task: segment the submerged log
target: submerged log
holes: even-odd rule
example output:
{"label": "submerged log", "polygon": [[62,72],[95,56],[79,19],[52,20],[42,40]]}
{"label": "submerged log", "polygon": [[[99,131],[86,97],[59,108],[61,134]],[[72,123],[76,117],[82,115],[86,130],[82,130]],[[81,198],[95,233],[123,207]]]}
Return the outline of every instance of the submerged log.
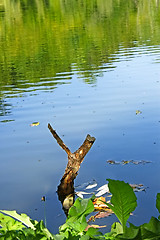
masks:
{"label": "submerged log", "polygon": [[95,140],[95,138],[90,136],[89,133],[86,137],[86,138],[81,146],[73,153],[70,150],[64,143],[49,123],[48,126],[48,127],[53,136],[56,140],[60,147],[67,153],[68,157],[68,163],[66,167],[65,172],[60,182],[60,184],[58,187],[57,191],[59,199],[64,207],[64,200],[69,196],[73,196],[74,199],[74,180],[76,177],[78,173],[80,166],[83,161],[85,156],[88,152],[92,146]]}

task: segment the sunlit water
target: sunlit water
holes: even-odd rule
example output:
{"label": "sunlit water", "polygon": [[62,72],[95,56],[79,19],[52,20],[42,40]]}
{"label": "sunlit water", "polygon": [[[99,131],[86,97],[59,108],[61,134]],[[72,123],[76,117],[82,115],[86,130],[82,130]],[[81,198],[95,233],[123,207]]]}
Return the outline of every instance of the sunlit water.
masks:
{"label": "sunlit water", "polygon": [[[133,216],[130,217],[130,221],[138,225],[148,221],[152,215],[159,216],[155,206],[156,193],[160,191],[160,161],[160,53],[160,46],[151,44],[147,41],[143,44],[136,43],[134,47],[126,47],[121,44],[116,52],[110,55],[111,63],[102,63],[101,66],[86,70],[79,69],[76,63],[72,62],[70,70],[57,73],[52,77],[47,75],[42,77],[32,83],[29,79],[16,79],[16,85],[2,84],[0,108],[0,155],[1,175],[0,186],[1,192],[0,209],[16,209],[19,213],[24,212],[28,214],[34,219],[38,220],[47,218],[47,225],[52,232],[57,232],[58,226],[65,222],[65,216],[56,193],[57,187],[64,172],[67,162],[67,155],[59,146],[47,128],[49,122],[71,150],[75,151],[81,144],[88,133],[97,139],[82,164],[74,185],[77,185],[95,179],[100,186],[106,183],[106,178],[118,179],[131,183],[142,183],[147,187],[146,192],[140,192],[136,194],[138,199],[138,207]],[[151,163],[142,164],[110,165],[106,163],[110,159],[118,161],[127,160],[141,160],[150,161]],[[115,220],[115,216],[100,220],[96,223],[109,225]],[[93,79],[87,85],[85,72],[92,75]],[[30,124],[37,121],[41,124],[32,128]],[[41,201],[41,196],[46,196],[46,203]],[[137,109],[142,113],[136,114]]]}

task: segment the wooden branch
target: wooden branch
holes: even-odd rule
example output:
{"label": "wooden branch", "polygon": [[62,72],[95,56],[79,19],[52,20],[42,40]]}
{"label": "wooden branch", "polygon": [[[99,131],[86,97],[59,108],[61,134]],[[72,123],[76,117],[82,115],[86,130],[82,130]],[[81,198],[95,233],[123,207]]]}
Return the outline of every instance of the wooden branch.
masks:
{"label": "wooden branch", "polygon": [[78,150],[73,153],[72,152],[69,156],[68,154],[68,162],[67,166],[65,170],[65,173],[62,179],[66,177],[68,175],[70,175],[70,178],[65,179],[67,180],[72,179],[72,180],[75,179],[78,173],[80,166],[83,161],[85,156],[88,152],[93,144],[95,140],[95,138],[90,136],[89,134],[88,134],[85,140]]}
{"label": "wooden branch", "polygon": [[95,140],[95,138],[90,136],[89,134],[88,134],[85,140],[78,150],[74,153],[79,160],[81,159],[82,160],[88,152],[93,144]]}
{"label": "wooden branch", "polygon": [[71,152],[67,146],[66,146],[62,140],[58,135],[55,130],[54,131],[52,127],[48,122],[48,127],[53,136],[62,149],[65,150],[68,156],[68,163],[63,176],[61,180],[61,182],[66,182],[67,184],[72,181],[74,180],[78,173],[78,171],[82,162],[83,161],[85,156],[88,152],[92,146],[95,140],[96,139],[88,134],[85,140],[78,150],[73,153],[71,153]]}
{"label": "wooden branch", "polygon": [[[95,140],[95,138],[90,136],[89,133],[83,143],[79,148],[78,150],[73,153],[72,153],[62,140],[58,135],[55,130],[54,131],[50,124],[48,124],[48,127],[53,136],[62,149],[65,150],[68,156],[68,163],[63,176],[58,187],[58,191],[57,189],[59,199],[61,202],[63,207],[64,200],[70,195],[70,194],[74,196],[74,180],[76,177],[78,173],[80,166],[84,159],[84,158],[92,146]],[[65,214],[66,212],[64,208]]]}
{"label": "wooden branch", "polygon": [[71,153],[71,152],[67,146],[66,146],[62,140],[58,135],[56,132],[48,122],[48,127],[53,136],[56,140],[57,142],[63,150],[65,150],[68,155],[72,154]]}

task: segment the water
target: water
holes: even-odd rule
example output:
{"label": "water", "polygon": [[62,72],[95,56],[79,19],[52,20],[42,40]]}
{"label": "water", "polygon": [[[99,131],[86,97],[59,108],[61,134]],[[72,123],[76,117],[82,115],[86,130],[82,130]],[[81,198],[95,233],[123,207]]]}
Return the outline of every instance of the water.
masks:
{"label": "water", "polygon": [[[137,225],[148,221],[152,215],[159,216],[155,206],[156,193],[160,191],[159,183],[160,131],[160,67],[159,14],[160,8],[157,1],[143,2],[127,1],[109,1],[107,6],[105,1],[85,1],[85,4],[80,5],[80,1],[65,4],[59,0],[55,6],[51,1],[34,1],[31,3],[13,2],[9,1],[1,1],[1,14],[0,63],[1,67],[0,74],[0,152],[1,174],[0,186],[1,190],[0,209],[15,209],[19,212],[25,212],[36,220],[44,219],[44,204],[41,200],[41,196],[46,196],[46,209],[47,225],[52,232],[57,232],[58,226],[66,220],[56,193],[57,187],[64,172],[67,162],[67,155],[58,145],[47,128],[48,123],[50,123],[73,153],[80,146],[88,133],[97,139],[82,164],[75,182],[76,185],[96,179],[99,186],[106,183],[106,178],[120,179],[130,183],[142,183],[147,187],[146,192],[137,193],[138,201],[138,207],[130,221]],[[151,161],[151,163],[145,164],[110,165],[106,162],[109,158],[117,161],[126,160],[142,160]],[[113,216],[97,222],[110,225],[116,218]],[[29,125],[36,121],[41,123],[36,128]],[[136,114],[137,109],[142,113]]]}

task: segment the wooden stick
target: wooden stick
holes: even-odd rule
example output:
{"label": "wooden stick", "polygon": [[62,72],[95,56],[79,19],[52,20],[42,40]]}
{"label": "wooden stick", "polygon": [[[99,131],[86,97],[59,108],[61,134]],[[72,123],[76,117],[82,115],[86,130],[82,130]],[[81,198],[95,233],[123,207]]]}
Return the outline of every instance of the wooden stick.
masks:
{"label": "wooden stick", "polygon": [[[89,133],[83,143],[79,148],[78,150],[73,153],[72,153],[62,140],[58,135],[55,130],[54,131],[50,124],[48,124],[48,127],[53,136],[62,149],[65,150],[68,155],[68,163],[63,176],[61,179],[60,184],[58,187],[57,191],[59,199],[63,206],[63,203],[67,196],[69,196],[71,193],[74,197],[74,180],[76,177],[78,173],[80,166],[83,161],[85,156],[88,152],[92,146],[95,140],[95,138],[90,136]],[[64,208],[65,213],[69,212],[68,211],[67,209],[67,212]]]}
{"label": "wooden stick", "polygon": [[48,122],[48,127],[53,136],[56,140],[57,142],[63,150],[65,150],[68,155],[72,154],[71,153],[71,152],[67,146],[66,146],[62,140],[58,135],[56,132]]}
{"label": "wooden stick", "polygon": [[73,153],[72,153],[62,140],[58,135],[55,130],[54,131],[52,127],[48,122],[48,127],[53,136],[62,149],[65,150],[68,156],[68,163],[63,176],[61,180],[61,182],[68,182],[66,183],[73,181],[76,177],[81,164],[84,159],[85,156],[88,152],[92,146],[95,140],[95,138],[90,136],[89,133],[83,143],[79,148],[78,150]]}
{"label": "wooden stick", "polygon": [[85,156],[88,152],[93,144],[95,140],[95,138],[90,136],[89,134],[88,134],[84,142],[83,143],[75,153],[74,151],[74,153],[79,160],[80,162],[83,158],[84,159]]}

